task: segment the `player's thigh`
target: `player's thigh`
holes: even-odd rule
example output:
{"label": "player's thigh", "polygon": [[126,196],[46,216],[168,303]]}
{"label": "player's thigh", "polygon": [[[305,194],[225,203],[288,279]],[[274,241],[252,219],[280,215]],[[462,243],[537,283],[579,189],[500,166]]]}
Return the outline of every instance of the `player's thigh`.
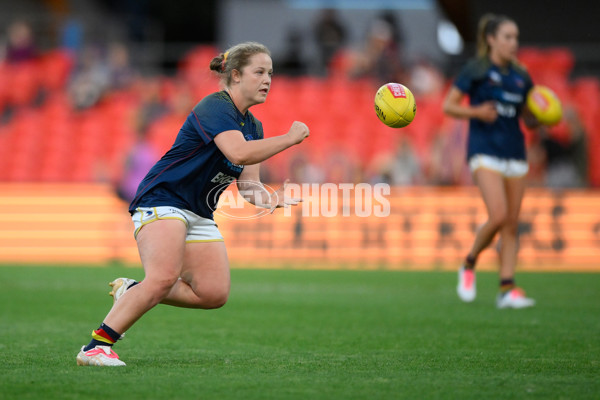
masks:
{"label": "player's thigh", "polygon": [[136,239],[141,260],[145,271],[146,279],[172,280],[174,283],[181,273],[184,262],[186,245],[185,240],[187,228],[183,221],[174,219],[156,220],[144,226],[139,232]]}
{"label": "player's thigh", "polygon": [[185,254],[181,278],[189,284],[198,295],[210,292],[222,295],[228,295],[230,286],[230,271],[228,257],[224,241],[217,241],[213,242],[194,242],[186,244]]}
{"label": "player's thigh", "polygon": [[480,168],[473,172],[475,182],[479,188],[489,216],[492,219],[504,220],[507,215],[508,208],[504,183],[504,177],[498,172],[484,168]]}

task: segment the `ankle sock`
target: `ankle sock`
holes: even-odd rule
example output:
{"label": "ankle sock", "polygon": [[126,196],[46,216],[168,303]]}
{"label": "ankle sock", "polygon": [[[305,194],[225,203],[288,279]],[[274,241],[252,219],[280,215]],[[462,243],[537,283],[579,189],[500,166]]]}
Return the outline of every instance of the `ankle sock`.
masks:
{"label": "ankle sock", "polygon": [[505,294],[516,287],[514,279],[501,279],[500,282],[500,290],[501,294]]}
{"label": "ankle sock", "polygon": [[475,269],[475,265],[477,260],[477,257],[474,257],[469,254],[466,258],[463,265],[465,269]]}
{"label": "ankle sock", "polygon": [[122,336],[103,322],[98,329],[92,332],[92,339],[88,345],[84,347],[84,351],[87,351],[99,345],[104,346],[112,346]]}

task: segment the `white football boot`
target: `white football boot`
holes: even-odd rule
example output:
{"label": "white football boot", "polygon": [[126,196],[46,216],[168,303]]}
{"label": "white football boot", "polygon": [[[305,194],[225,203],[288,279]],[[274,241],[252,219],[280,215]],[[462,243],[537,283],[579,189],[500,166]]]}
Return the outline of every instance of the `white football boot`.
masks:
{"label": "white football boot", "polygon": [[77,365],[82,366],[107,366],[111,367],[118,366],[125,366],[126,364],[120,360],[116,352],[109,346],[97,346],[87,351],[84,351],[85,346],[83,346],[76,358]]}
{"label": "white football boot", "polygon": [[457,293],[460,299],[465,302],[471,302],[475,299],[476,295],[476,280],[475,273],[474,269],[467,269],[462,265],[458,272],[458,278]]}
{"label": "white football boot", "polygon": [[498,294],[496,301],[496,304],[499,309],[510,308],[517,309],[531,307],[535,305],[535,300],[525,296],[525,292],[520,288],[513,288],[513,289],[503,294]]}

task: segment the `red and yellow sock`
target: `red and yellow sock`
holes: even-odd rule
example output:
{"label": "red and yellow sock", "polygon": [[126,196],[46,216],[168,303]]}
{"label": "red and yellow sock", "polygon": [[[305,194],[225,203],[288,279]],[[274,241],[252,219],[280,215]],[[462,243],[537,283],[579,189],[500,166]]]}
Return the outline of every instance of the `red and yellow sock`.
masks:
{"label": "red and yellow sock", "polygon": [[500,291],[503,295],[507,293],[516,287],[514,279],[501,279],[500,284]]}
{"label": "red and yellow sock", "polygon": [[103,322],[97,330],[92,331],[92,339],[89,344],[85,346],[84,351],[87,351],[97,346],[112,346],[122,336]]}

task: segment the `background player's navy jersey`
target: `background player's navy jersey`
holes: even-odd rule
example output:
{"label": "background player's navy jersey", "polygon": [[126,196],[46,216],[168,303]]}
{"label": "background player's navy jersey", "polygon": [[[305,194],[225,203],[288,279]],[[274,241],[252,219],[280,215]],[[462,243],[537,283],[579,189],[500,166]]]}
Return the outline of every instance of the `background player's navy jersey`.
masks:
{"label": "background player's navy jersey", "polygon": [[244,117],[235,106],[227,92],[222,91],[206,96],[195,106],[180,130],[172,147],[151,169],[139,186],[136,195],[129,208],[132,214],[137,207],[171,206],[191,211],[202,217],[212,219],[219,197],[229,184],[239,177],[244,166],[231,163],[218,148],[214,141],[214,137],[223,131],[238,130],[242,132],[246,140],[263,139],[262,124],[248,111]]}
{"label": "background player's navy jersey", "polygon": [[469,95],[470,105],[477,105],[490,100],[495,101],[498,114],[497,120],[490,124],[477,119],[470,119],[468,144],[467,149],[467,159],[476,154],[485,154],[507,159],[513,159],[526,160],[524,136],[519,125],[519,118],[527,94],[533,85],[531,78],[525,69],[513,64],[506,68],[501,68],[493,64],[486,58],[480,58],[471,61],[465,65],[453,84],[464,93]]}

